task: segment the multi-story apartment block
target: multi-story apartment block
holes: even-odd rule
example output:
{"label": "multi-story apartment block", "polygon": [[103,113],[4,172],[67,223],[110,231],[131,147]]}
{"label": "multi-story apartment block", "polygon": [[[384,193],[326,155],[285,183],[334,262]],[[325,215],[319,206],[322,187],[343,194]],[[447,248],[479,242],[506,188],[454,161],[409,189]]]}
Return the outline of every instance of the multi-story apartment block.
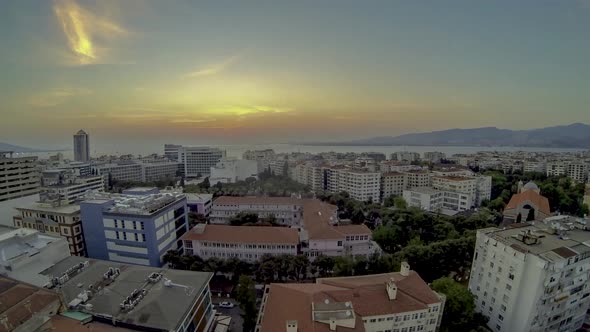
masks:
{"label": "multi-story apartment block", "polygon": [[405,188],[425,187],[429,187],[431,184],[431,176],[428,170],[417,170],[415,171],[407,171],[401,172],[405,174]]}
{"label": "multi-story apartment block", "polygon": [[184,170],[185,177],[193,178],[201,176],[209,176],[211,167],[215,166],[220,160],[226,156],[226,151],[215,148],[205,147],[185,147],[183,146],[178,148],[179,163],[182,163]]}
{"label": "multi-story apartment block", "polygon": [[299,251],[299,237],[297,229],[285,227],[234,226],[222,225],[214,225],[198,224],[182,236],[184,254],[191,255],[196,255],[204,259],[215,257],[222,259],[235,258],[246,261],[253,262],[258,260],[264,255],[297,255]]}
{"label": "multi-story apartment block", "polygon": [[216,165],[210,168],[210,183],[215,184],[219,182],[224,183],[233,183],[246,180],[248,178],[258,178],[258,166],[256,161],[233,158],[222,158]]}
{"label": "multi-story apartment block", "polygon": [[74,145],[74,160],[81,162],[86,162],[90,161],[90,154],[89,137],[87,133],[83,130],[79,130],[73,137]]}
{"label": "multi-story apartment block", "polygon": [[279,224],[283,225],[294,226],[301,225],[301,221],[303,214],[302,200],[284,197],[267,197],[263,198],[255,197],[238,197],[222,196],[214,200],[211,210],[210,217],[211,224],[229,224],[231,218],[242,212],[249,212],[258,214],[259,218],[265,218],[270,216],[274,216]]}
{"label": "multi-story apartment block", "polygon": [[85,239],[82,228],[80,216],[80,205],[66,204],[62,205],[61,201],[56,201],[36,202],[28,205],[17,207],[18,215],[13,217],[13,222],[15,227],[33,229],[37,230],[41,233],[47,234],[53,236],[59,236],[65,238],[69,246],[69,252],[73,255],[82,256],[86,255]]}
{"label": "multi-story apartment block", "polygon": [[78,176],[74,174],[74,170],[70,169],[51,169],[42,172],[42,179],[41,196],[46,196],[60,201],[62,205],[71,204],[83,198],[86,192],[91,190],[100,191],[104,191],[104,178],[101,176]]}
{"label": "multi-story apartment block", "polygon": [[490,228],[478,230],[469,287],[476,300],[476,310],[489,318],[488,325],[494,332],[540,332],[575,331],[582,326],[590,303],[589,273],[590,269],[590,248],[587,244],[590,238],[586,221],[573,220],[561,222],[553,217],[544,223],[538,222],[520,227],[510,227],[506,229]]}
{"label": "multi-story apartment block", "polygon": [[432,188],[438,190],[466,194],[466,196],[474,201],[468,201],[465,207],[470,208],[478,203],[475,201],[477,190],[477,186],[478,180],[474,177],[470,178],[466,177],[444,176],[433,176],[432,179]]}
{"label": "multi-story apartment block", "polygon": [[547,176],[562,176],[567,175],[567,165],[565,162],[559,161],[554,161],[556,162],[551,162],[547,163],[546,168],[546,172]]}
{"label": "multi-story apartment block", "polygon": [[416,152],[401,151],[399,152],[395,152],[391,154],[391,160],[400,161],[412,162],[419,161],[420,159],[420,154]]}
{"label": "multi-story apartment block", "polygon": [[533,160],[535,159],[531,160],[525,160],[523,167],[523,171],[526,173],[527,172],[533,172],[544,173],[544,175],[547,171],[547,164],[545,161]]}
{"label": "multi-story apartment block", "polygon": [[[119,331],[117,327],[125,328],[125,331],[167,331],[190,332],[198,331],[209,332],[213,330],[214,315],[209,284],[213,274],[208,272],[187,271],[140,266],[79,257],[70,257],[60,261],[56,264],[33,275],[36,280],[44,280],[48,287],[59,293],[63,300],[64,307],[87,320],[98,321],[113,325],[95,329],[85,326],[73,329],[75,331],[89,330],[98,331]],[[71,331],[71,329],[57,329]]]}
{"label": "multi-story apartment block", "polygon": [[418,187],[403,191],[403,197],[409,206],[421,208],[421,209],[432,212],[445,212],[445,210],[454,211],[463,211],[473,208],[474,196],[471,194],[442,190],[438,190],[428,187]]}
{"label": "multi-story apartment block", "polygon": [[13,152],[4,152],[0,151],[0,201],[3,201],[35,194],[39,192],[40,184],[40,180],[39,173],[36,168],[37,164],[37,157],[13,157]]}
{"label": "multi-story apartment block", "polygon": [[315,284],[273,284],[266,286],[257,319],[256,332],[267,332],[284,331],[291,332],[314,331],[348,331],[377,332],[382,331],[403,332],[416,331],[433,332],[438,330],[441,324],[446,296],[434,292],[420,277],[416,272],[412,271],[406,262],[402,262],[400,272],[372,275],[331,278],[317,278]]}
{"label": "multi-story apartment block", "polygon": [[242,159],[256,161],[258,169],[258,174],[269,168],[270,162],[276,159],[275,151],[271,149],[266,149],[264,150],[249,150],[243,153]]}
{"label": "multi-story apartment block", "polygon": [[181,145],[171,144],[165,144],[164,147],[164,156],[168,158],[169,160],[174,161],[179,161],[179,150],[182,146]]}
{"label": "multi-story apartment block", "polygon": [[326,190],[325,185],[325,166],[317,165],[312,162],[304,162],[296,165],[292,174],[292,179],[298,182],[309,186],[312,190],[317,191],[321,191]]}
{"label": "multi-story apartment block", "polygon": [[589,164],[585,162],[572,162],[567,165],[567,173],[568,177],[569,177],[576,182],[580,183],[584,183],[588,181],[588,175],[590,168]]}
{"label": "multi-story apartment block", "polygon": [[382,200],[391,196],[401,196],[405,187],[405,176],[403,173],[395,172],[387,172],[381,174],[381,191],[382,193],[381,198]]}
{"label": "multi-story apartment block", "polygon": [[445,153],[440,152],[436,151],[432,151],[434,152],[424,152],[424,160],[434,163],[438,163],[442,161],[441,160],[445,159],[446,157]]}
{"label": "multi-story apartment block", "polygon": [[158,181],[163,179],[172,178],[176,177],[179,166],[179,162],[163,161],[146,161],[141,163],[141,182],[149,182]]}
{"label": "multi-story apartment block", "polygon": [[351,198],[361,201],[367,201],[371,200],[378,201],[380,197],[380,180],[381,174],[378,172],[373,172],[360,170],[344,169],[339,169],[336,171],[337,177],[337,190],[334,192],[344,191],[348,192]]}
{"label": "multi-story apartment block", "polygon": [[138,182],[142,182],[142,165],[139,163],[125,162],[127,163],[118,163],[98,164],[93,166],[93,169],[96,174],[108,178],[109,176],[114,180],[121,181]]}
{"label": "multi-story apartment block", "polygon": [[141,265],[157,266],[163,266],[162,257],[169,250],[177,250],[180,246],[179,239],[188,229],[187,206],[186,198],[183,194],[173,193],[160,194],[157,188],[135,188],[123,192],[123,195],[100,193],[94,195],[80,204],[83,229],[85,235],[88,257]]}
{"label": "multi-story apartment block", "polygon": [[399,172],[416,171],[420,171],[425,169],[421,166],[415,165],[409,165],[409,164],[398,161],[392,160],[386,160],[388,161],[383,161],[379,163],[379,169],[382,173],[389,172]]}
{"label": "multi-story apartment block", "polygon": [[[258,214],[260,218],[274,215],[279,223],[299,230],[299,240],[302,244],[301,252],[312,259],[320,255],[334,256],[353,255],[362,255],[367,256],[380,250],[379,246],[371,240],[371,231],[364,225],[341,225],[338,219],[336,206],[324,203],[315,199],[306,199],[279,197],[235,197],[223,196],[214,201],[210,216],[211,224],[229,224],[230,218],[241,212],[253,212]],[[227,242],[236,241],[228,235]]]}

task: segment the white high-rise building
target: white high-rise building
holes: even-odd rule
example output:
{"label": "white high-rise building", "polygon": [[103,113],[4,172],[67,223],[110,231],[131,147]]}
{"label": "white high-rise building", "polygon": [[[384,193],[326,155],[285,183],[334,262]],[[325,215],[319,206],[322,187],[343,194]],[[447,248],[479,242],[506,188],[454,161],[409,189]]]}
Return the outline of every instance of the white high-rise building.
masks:
{"label": "white high-rise building", "polygon": [[248,178],[257,178],[258,174],[258,166],[256,161],[233,158],[222,158],[215,166],[211,167],[210,176],[210,183],[215,184],[219,182],[224,183],[234,183],[239,181],[243,181]]}
{"label": "white high-rise building", "polygon": [[270,149],[263,150],[249,150],[243,153],[242,158],[246,160],[253,160],[257,162],[258,168],[259,173],[265,171],[269,166],[271,161],[275,160],[276,156],[274,150]]}
{"label": "white high-rise building", "polygon": [[226,151],[217,148],[203,147],[185,147],[183,146],[178,148],[179,163],[183,163],[184,173],[187,178],[193,178],[201,176],[209,176],[211,167],[215,166],[220,160],[226,156]]}
{"label": "white high-rise building", "polygon": [[40,182],[39,172],[37,170],[37,157],[30,156],[24,157],[14,157],[12,152],[0,152],[0,202],[3,201],[18,198],[35,194],[39,192]]}
{"label": "white high-rise building", "polygon": [[90,156],[89,137],[87,133],[83,130],[79,130],[73,137],[74,141],[74,161],[80,161],[85,162],[90,160]]}
{"label": "white high-rise building", "polygon": [[489,318],[488,326],[495,332],[532,332],[575,331],[582,326],[590,303],[590,245],[590,233],[587,229],[587,221],[558,215],[527,226],[503,229],[493,228],[482,229],[477,232],[476,243],[469,286],[476,300],[476,310]]}

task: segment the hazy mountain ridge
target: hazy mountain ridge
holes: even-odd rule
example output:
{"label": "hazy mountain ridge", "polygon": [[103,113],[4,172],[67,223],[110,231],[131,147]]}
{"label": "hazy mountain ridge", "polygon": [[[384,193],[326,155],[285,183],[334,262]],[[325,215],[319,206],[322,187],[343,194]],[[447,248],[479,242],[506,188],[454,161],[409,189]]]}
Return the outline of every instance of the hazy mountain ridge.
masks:
{"label": "hazy mountain ridge", "polygon": [[496,127],[488,127],[464,129],[452,129],[422,133],[415,133],[396,136],[384,136],[345,142],[317,143],[309,143],[313,145],[355,145],[359,146],[366,145],[389,146],[404,145],[427,146],[509,146],[536,147],[573,148],[590,148],[590,125],[579,123],[575,123],[570,125],[558,126],[527,130],[518,130],[500,129]]}
{"label": "hazy mountain ridge", "polygon": [[26,147],[19,146],[6,143],[0,142],[0,151],[4,151],[21,152],[32,152],[37,151],[37,150]]}

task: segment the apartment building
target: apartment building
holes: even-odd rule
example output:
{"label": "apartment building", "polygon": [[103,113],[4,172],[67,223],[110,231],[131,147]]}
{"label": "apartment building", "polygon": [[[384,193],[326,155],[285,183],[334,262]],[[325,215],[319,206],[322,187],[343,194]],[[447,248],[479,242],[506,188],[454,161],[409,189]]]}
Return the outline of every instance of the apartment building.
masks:
{"label": "apartment building", "polygon": [[405,188],[425,187],[429,187],[431,184],[431,176],[428,170],[415,170],[413,171],[408,171],[402,172],[405,176]]}
{"label": "apartment building", "polygon": [[241,212],[248,212],[258,214],[259,218],[265,218],[271,216],[275,217],[278,224],[292,226],[296,226],[300,225],[303,214],[303,200],[285,197],[240,197],[222,196],[214,200],[211,208],[210,219],[210,224],[229,224],[231,218]]}
{"label": "apartment building", "polygon": [[476,300],[476,310],[489,318],[488,325],[493,332],[536,332],[575,331],[582,326],[590,303],[589,273],[590,269],[590,248],[587,244],[590,238],[586,221],[570,220],[564,222],[550,217],[546,222],[539,222],[504,229],[490,228],[478,230],[477,234],[469,288]]}
{"label": "apartment building", "polygon": [[186,197],[182,194],[176,193],[169,193],[161,194],[157,188],[134,188],[119,194],[112,194],[100,193],[94,194],[80,205],[83,230],[86,240],[88,257],[126,263],[159,267],[163,265],[162,257],[169,250],[177,250],[180,246],[179,239],[188,230],[187,205]]}
{"label": "apartment building", "polygon": [[82,199],[86,192],[93,190],[98,191],[104,191],[105,185],[103,176],[79,176],[75,174],[73,169],[50,169],[42,172],[41,182],[42,184],[40,195],[50,197],[58,200],[64,205],[71,204]]}
{"label": "apartment building", "polygon": [[304,162],[296,165],[292,174],[291,178],[295,181],[307,185],[314,191],[321,191],[325,190],[325,172],[324,168],[328,166],[322,165],[318,165],[313,162]]}
{"label": "apartment building", "polygon": [[142,182],[142,165],[138,163],[128,162],[123,163],[114,163],[98,164],[93,166],[93,170],[97,175],[101,175],[106,179],[110,176],[114,180],[121,181],[138,182]]}
{"label": "apartment building", "polygon": [[473,178],[450,176],[433,176],[432,179],[432,188],[438,190],[459,193],[463,194],[467,194],[466,196],[474,201],[467,201],[466,206],[470,208],[471,207],[479,204],[480,203],[475,201],[476,196],[478,187],[477,186],[477,179]]}
{"label": "apartment building", "polygon": [[145,161],[141,163],[141,182],[151,182],[158,181],[164,179],[168,179],[176,177],[179,166],[179,162],[163,161]]}
{"label": "apartment building", "polygon": [[551,162],[548,162],[546,166],[546,172],[547,176],[563,176],[567,175],[567,165],[565,162],[561,161],[555,161]]}
{"label": "apartment building", "polygon": [[265,255],[297,255],[299,251],[299,237],[297,229],[285,227],[234,226],[206,224],[198,224],[182,236],[184,254],[191,255],[196,255],[204,259],[215,257],[222,259],[236,258],[244,261],[255,262]]}
{"label": "apartment building", "polygon": [[525,173],[530,172],[547,173],[547,164],[545,161],[533,160],[526,160],[524,161],[523,170]]}
{"label": "apartment building", "polygon": [[401,196],[405,187],[405,176],[403,173],[395,172],[387,172],[381,174],[381,191],[382,193],[381,198],[382,200],[391,196]]}
{"label": "apartment building", "polygon": [[191,178],[209,175],[211,167],[215,166],[220,160],[226,156],[226,151],[215,148],[205,147],[187,147],[183,146],[178,148],[178,160],[182,165],[186,177]]}
{"label": "apartment building", "polygon": [[257,319],[255,332],[266,332],[285,331],[289,332],[308,331],[355,331],[378,332],[382,331],[401,332],[419,331],[432,332],[439,330],[446,299],[444,295],[434,292],[420,277],[416,272],[412,271],[406,262],[402,262],[400,272],[363,276],[328,278],[317,278],[315,284],[272,284],[266,286]]}
{"label": "apartment building", "polygon": [[169,160],[174,161],[179,161],[179,150],[182,146],[183,145],[169,144],[165,144],[164,147],[164,156],[168,158]]}
{"label": "apartment building", "polygon": [[432,151],[434,152],[424,152],[423,156],[424,156],[423,160],[433,163],[440,163],[441,161],[442,160],[446,158],[446,157],[445,153],[436,151]]}
{"label": "apartment building", "polygon": [[416,152],[401,151],[399,152],[395,152],[391,154],[391,160],[399,161],[412,162],[419,161],[420,159],[420,154]]}
{"label": "apartment building", "polygon": [[266,149],[264,150],[249,150],[243,153],[242,158],[246,160],[251,160],[257,162],[258,174],[269,168],[270,162],[276,159],[275,151],[271,149]]}
{"label": "apartment building", "polygon": [[378,168],[380,172],[384,173],[387,172],[399,172],[416,171],[420,171],[426,169],[421,166],[408,164],[403,162],[392,160],[388,160],[384,161],[381,161]]}
{"label": "apartment building", "polygon": [[216,165],[210,168],[210,183],[215,184],[219,182],[224,183],[235,183],[239,181],[243,181],[249,178],[253,178],[257,179],[258,175],[258,166],[256,161],[224,157]]}
{"label": "apartment building", "polygon": [[418,187],[403,191],[403,198],[409,206],[420,208],[427,211],[434,212],[451,213],[451,211],[462,211],[471,209],[473,207],[474,197],[472,194],[463,193],[443,190],[439,190],[428,187]]}
{"label": "apartment building", "polygon": [[0,202],[3,201],[18,198],[35,194],[39,192],[40,184],[40,178],[39,173],[36,168],[37,166],[37,157],[15,157],[12,152],[4,152],[0,151]]}
{"label": "apartment building", "polygon": [[[434,167],[431,173],[433,177],[433,188],[438,189],[455,191],[460,192],[466,192],[474,196],[474,206],[480,206],[483,201],[491,199],[492,181],[492,177],[476,174],[468,168],[455,165],[439,165]],[[474,190],[460,190],[458,191],[453,189],[452,178],[459,178],[470,179],[464,181],[475,181]],[[449,178],[448,185],[443,184],[440,182],[445,182],[444,178]],[[438,177],[437,184],[435,185],[434,177]],[[457,179],[457,183],[461,182],[461,179]]]}
{"label": "apartment building", "polygon": [[113,326],[103,326],[94,330],[90,327],[84,326],[79,329],[98,331],[116,331],[115,327],[123,328],[127,331],[167,331],[190,332],[199,331],[208,332],[213,331],[214,315],[209,284],[213,274],[209,272],[199,272],[157,268],[78,257],[68,257],[34,275],[35,279],[44,280],[49,288],[59,293],[72,316],[79,316]]}
{"label": "apartment building", "polygon": [[588,176],[590,168],[589,164],[585,162],[572,162],[567,165],[567,175],[574,181],[580,183],[584,183],[589,180]]}
{"label": "apartment building", "polygon": [[18,228],[34,229],[43,234],[65,238],[69,246],[69,254],[79,256],[86,256],[86,250],[85,239],[82,228],[80,206],[73,204],[63,204],[60,200],[56,201],[37,202],[17,207],[18,214],[13,217],[14,226]]}
{"label": "apartment building", "polygon": [[381,174],[378,172],[373,172],[360,170],[344,169],[338,169],[336,173],[337,175],[337,190],[334,192],[344,191],[348,192],[351,198],[361,201],[367,201],[371,200],[378,201],[380,197],[380,180]]}

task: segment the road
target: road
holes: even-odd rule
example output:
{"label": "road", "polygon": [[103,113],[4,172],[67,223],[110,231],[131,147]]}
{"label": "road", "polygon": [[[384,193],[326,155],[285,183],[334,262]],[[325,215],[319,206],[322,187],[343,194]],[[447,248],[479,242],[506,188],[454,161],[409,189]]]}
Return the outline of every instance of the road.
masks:
{"label": "road", "polygon": [[[241,316],[242,312],[237,303],[232,299],[223,298],[221,299],[214,299],[213,302],[215,305],[215,310],[223,315],[229,315],[232,319],[230,325],[229,332],[242,332],[243,320]],[[218,302],[219,303],[223,301],[228,301],[232,302],[235,306],[231,309],[227,308],[222,308],[218,306]]]}

